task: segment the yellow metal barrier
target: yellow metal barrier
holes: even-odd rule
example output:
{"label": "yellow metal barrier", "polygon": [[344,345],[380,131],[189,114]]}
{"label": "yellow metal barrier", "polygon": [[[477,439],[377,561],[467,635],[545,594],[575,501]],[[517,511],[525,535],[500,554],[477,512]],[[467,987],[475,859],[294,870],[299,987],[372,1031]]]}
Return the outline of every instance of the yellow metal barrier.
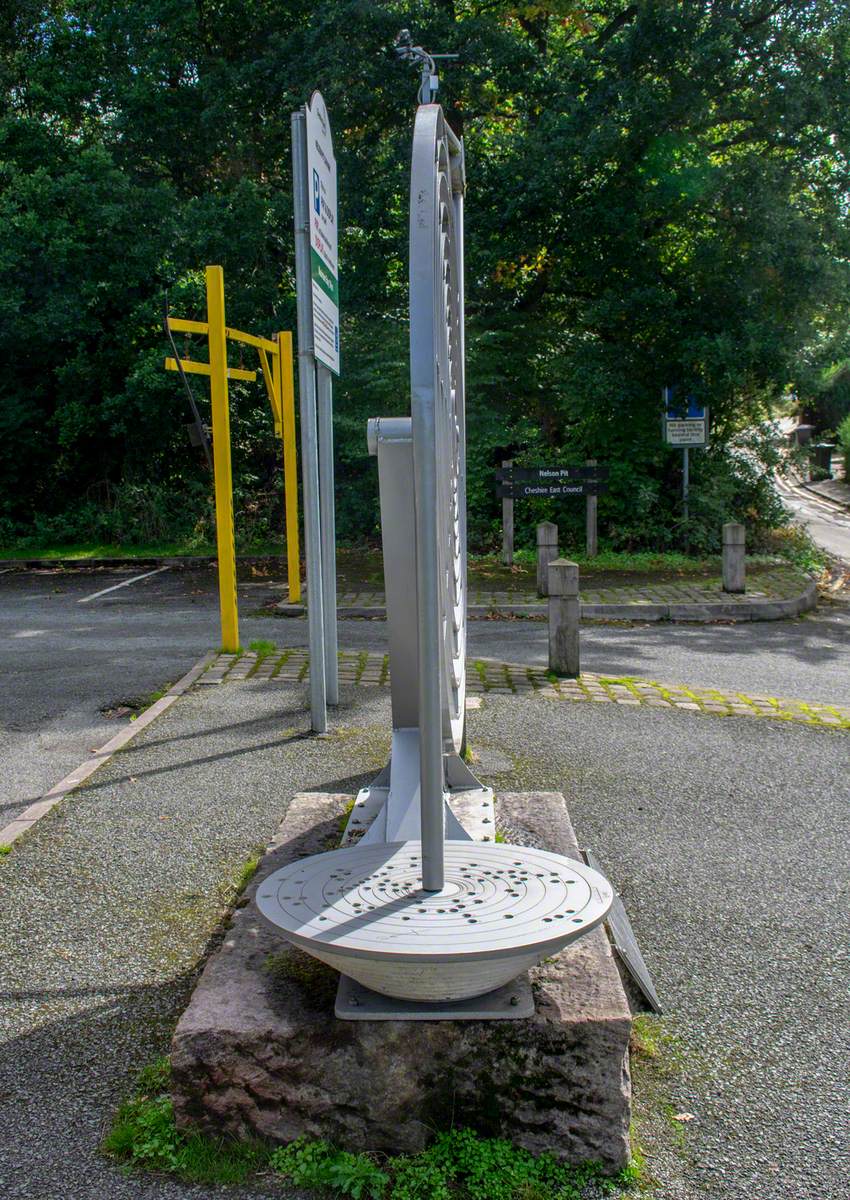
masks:
{"label": "yellow metal barrier", "polygon": [[279,332],[275,341],[260,337],[226,326],[223,272],[221,266],[206,266],[207,322],[167,317],[170,331],[207,336],[209,349],[208,362],[169,357],[165,359],[165,369],[210,376],[215,488],[216,524],[222,641],[222,650],[235,653],[239,648],[235,542],[233,506],[228,380],[256,381],[257,371],[227,367],[227,341],[236,341],[257,349],[274,421],[276,435],[282,438],[283,447],[288,589],[290,603],[297,603],[301,598],[298,520],[292,336],[290,332]]}

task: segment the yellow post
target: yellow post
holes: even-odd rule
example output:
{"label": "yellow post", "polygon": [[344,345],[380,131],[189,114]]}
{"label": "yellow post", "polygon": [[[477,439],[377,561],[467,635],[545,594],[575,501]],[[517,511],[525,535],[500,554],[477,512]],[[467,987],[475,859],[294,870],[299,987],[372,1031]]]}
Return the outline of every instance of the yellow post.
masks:
{"label": "yellow post", "polygon": [[208,266],[206,270],[207,311],[214,463],[216,522],[222,644],[222,651],[233,653],[239,649],[238,617],[236,583],[236,565],[232,485],[226,331],[223,271],[222,266]]}
{"label": "yellow post", "polygon": [[278,387],[277,391],[281,414],[283,443],[287,558],[289,603],[299,603],[301,596],[297,488],[296,447],[292,334],[286,331],[278,333],[279,354],[275,357],[278,367]]}

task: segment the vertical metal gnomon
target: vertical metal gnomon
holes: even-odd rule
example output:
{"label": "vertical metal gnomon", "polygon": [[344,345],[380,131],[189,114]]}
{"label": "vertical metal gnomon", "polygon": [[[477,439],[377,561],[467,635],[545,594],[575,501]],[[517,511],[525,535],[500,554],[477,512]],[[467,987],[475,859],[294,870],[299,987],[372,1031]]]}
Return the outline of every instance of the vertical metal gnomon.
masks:
{"label": "vertical metal gnomon", "polygon": [[422,840],[424,888],[438,891],[443,885],[443,837],[469,837],[444,804],[447,792],[477,790],[483,802],[493,799],[459,759],[465,725],[466,555],[463,226],[464,159],[462,142],[453,134],[439,105],[423,104],[417,110],[413,140],[410,212],[410,330],[411,418],[370,421],[369,445],[378,455],[393,707],[393,744],[390,764],[366,793],[387,800],[368,836],[370,841]]}

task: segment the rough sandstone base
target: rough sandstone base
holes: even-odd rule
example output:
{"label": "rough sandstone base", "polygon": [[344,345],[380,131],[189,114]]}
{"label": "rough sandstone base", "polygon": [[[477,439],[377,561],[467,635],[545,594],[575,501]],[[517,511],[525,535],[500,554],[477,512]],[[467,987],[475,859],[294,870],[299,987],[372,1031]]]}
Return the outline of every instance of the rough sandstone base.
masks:
{"label": "rough sandstone base", "polygon": [[[336,973],[311,960],[261,926],[250,900],[264,876],[299,857],[335,847],[347,796],[304,793],[295,797],[248,893],[249,903],[236,912],[224,943],[209,961],[174,1035],[172,1054],[174,1099],[178,1122],[210,1133],[288,1141],[300,1135],[327,1138],[342,1148],[414,1153],[427,1144],[434,1130],[467,1125],[488,1136],[501,1136],[536,1153],[548,1151],[570,1162],[598,1161],[613,1172],[627,1164],[631,1093],[628,1054],[631,1014],[606,935],[600,927],[530,973],[537,1005],[534,1017],[521,1021],[347,1022],[333,1017]],[[578,858],[577,843],[560,793],[516,793],[498,798],[499,821],[544,848]]]}

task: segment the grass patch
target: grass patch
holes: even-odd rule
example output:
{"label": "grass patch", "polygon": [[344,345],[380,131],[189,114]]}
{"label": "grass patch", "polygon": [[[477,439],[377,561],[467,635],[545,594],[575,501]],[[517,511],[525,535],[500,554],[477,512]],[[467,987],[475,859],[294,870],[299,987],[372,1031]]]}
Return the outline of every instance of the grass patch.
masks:
{"label": "grass patch", "polygon": [[[24,538],[13,546],[0,549],[0,560],[19,559],[71,560],[83,562],[92,559],[146,559],[164,557],[215,558],[218,550],[214,541],[203,541],[191,536],[180,540],[125,545],[113,543],[46,543]],[[246,556],[281,558],[285,553],[285,543],[281,540],[262,540],[244,541],[237,535],[237,553]]]}
{"label": "grass patch", "polygon": [[828,570],[830,562],[828,554],[817,546],[805,529],[797,525],[792,524],[772,531],[770,535],[770,549],[806,575],[817,576]]}
{"label": "grass patch", "polygon": [[83,562],[90,559],[121,559],[189,556],[196,557],[207,557],[216,555],[216,546],[212,543],[168,542],[128,546],[117,544],[88,543],[57,544],[32,542],[26,539],[14,546],[0,550],[0,560],[17,559],[73,560]]}
{"label": "grass patch", "polygon": [[355,799],[352,797],[346,804],[339,818],[337,826],[339,837],[342,838],[344,834],[350,817],[355,805]]}
{"label": "grass patch", "polygon": [[548,1155],[535,1156],[503,1140],[484,1138],[466,1128],[438,1134],[431,1146],[416,1155],[387,1158],[339,1150],[326,1142],[301,1139],[277,1149],[259,1141],[241,1142],[177,1129],[170,1094],[170,1066],[164,1058],[139,1073],[136,1096],[121,1106],[101,1146],[103,1152],[139,1169],[171,1173],[187,1182],[210,1185],[244,1184],[256,1172],[272,1173],[298,1187],[352,1200],[580,1200],[591,1188],[594,1198],[631,1185],[639,1179],[635,1166],[610,1179],[594,1164],[577,1167],[561,1164]]}
{"label": "grass patch", "polygon": [[657,1058],[664,1045],[669,1039],[662,1029],[657,1017],[646,1014],[637,1014],[633,1020],[630,1047],[631,1054],[646,1059],[652,1060]]}
{"label": "grass patch", "polygon": [[[717,569],[718,559],[708,556],[692,556],[676,551],[620,551],[601,547],[597,555],[590,557],[583,551],[564,547],[562,555],[587,570],[611,572],[675,572],[685,574],[701,573]],[[519,567],[534,566],[536,571],[536,550],[522,548],[515,551],[514,560]],[[473,557],[470,561],[470,572],[484,570],[489,565],[496,564],[498,560],[487,557]],[[509,574],[512,568],[503,567]]]}
{"label": "grass patch", "polygon": [[172,1173],[187,1181],[215,1185],[243,1183],[250,1175],[268,1164],[271,1150],[263,1144],[209,1138],[200,1134],[179,1132],[175,1123],[173,1105],[169,1094],[170,1070],[168,1059],[163,1059],[144,1070],[139,1076],[137,1096],[120,1106],[112,1127],[102,1142],[102,1151],[142,1169]]}
{"label": "grass patch", "polygon": [[297,1186],[333,1190],[335,1195],[365,1200],[548,1200],[579,1200],[592,1185],[596,1196],[634,1182],[634,1173],[630,1170],[608,1180],[596,1166],[569,1167],[546,1155],[536,1157],[504,1140],[483,1138],[467,1129],[437,1134],[432,1146],[414,1156],[403,1156],[378,1162],[369,1155],[341,1152],[324,1142],[299,1141],[275,1151],[271,1157],[272,1168]]}
{"label": "grass patch", "polygon": [[0,858],[8,856],[12,851],[12,846],[7,844],[2,844],[0,847]]}
{"label": "grass patch", "polygon": [[684,1160],[687,1149],[687,1123],[680,1120],[680,1106],[674,1098],[680,1091],[681,1072],[686,1061],[692,1070],[699,1060],[693,1051],[686,1048],[657,1015],[645,1013],[634,1017],[630,1043],[630,1057],[634,1102],[632,1122],[630,1133],[632,1163],[641,1184],[641,1191],[651,1195],[657,1182],[646,1163],[644,1146],[654,1152],[662,1149]]}
{"label": "grass patch", "polygon": [[260,864],[262,856],[262,852],[257,852],[246,860],[240,869],[234,881],[233,887],[235,896],[238,897],[243,893],[255,874]]}
{"label": "grass patch", "polygon": [[258,660],[258,664],[265,658],[277,651],[276,642],[265,639],[253,640],[249,645],[249,651],[255,653]]}

